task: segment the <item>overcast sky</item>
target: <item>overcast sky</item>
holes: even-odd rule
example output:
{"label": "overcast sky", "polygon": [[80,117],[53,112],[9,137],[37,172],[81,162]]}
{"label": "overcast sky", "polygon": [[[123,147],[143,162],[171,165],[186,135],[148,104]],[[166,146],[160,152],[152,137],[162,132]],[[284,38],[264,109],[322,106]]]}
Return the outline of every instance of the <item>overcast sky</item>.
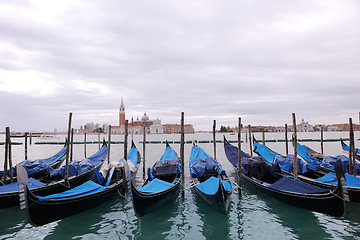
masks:
{"label": "overcast sky", "polygon": [[151,119],[158,118],[164,123],[180,123],[181,112],[185,112],[185,123],[192,123],[196,130],[212,130],[213,119],[217,120],[217,125],[235,126],[240,116],[244,124],[282,126],[286,123],[291,124],[291,113],[295,111],[298,123],[303,118],[311,124],[347,123],[352,116],[354,124],[359,122],[360,88],[360,0],[291,0],[241,0],[141,1],[103,0],[19,1],[3,0],[0,4],[0,132],[7,126],[16,131],[37,130],[41,131],[66,130],[69,112],[73,112],[73,127],[78,128],[88,122],[117,125],[120,102],[124,98],[127,119],[141,117],[145,111]]}

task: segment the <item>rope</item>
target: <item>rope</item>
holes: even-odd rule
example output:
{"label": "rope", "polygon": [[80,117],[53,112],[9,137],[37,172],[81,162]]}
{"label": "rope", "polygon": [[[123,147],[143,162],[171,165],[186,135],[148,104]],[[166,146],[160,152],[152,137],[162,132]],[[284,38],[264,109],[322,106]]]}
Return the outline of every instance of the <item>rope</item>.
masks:
{"label": "rope", "polygon": [[236,187],[241,189],[241,187],[234,181],[232,181],[233,183]]}
{"label": "rope", "polygon": [[125,198],[126,196],[125,195],[127,194],[122,195],[119,190],[117,190],[118,194],[122,197]]}

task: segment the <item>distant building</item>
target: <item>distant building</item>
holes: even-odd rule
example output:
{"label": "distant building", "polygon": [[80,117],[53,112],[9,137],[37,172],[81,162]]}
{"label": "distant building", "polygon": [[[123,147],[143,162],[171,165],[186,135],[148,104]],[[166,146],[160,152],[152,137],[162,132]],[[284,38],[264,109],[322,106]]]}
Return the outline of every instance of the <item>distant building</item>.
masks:
{"label": "distant building", "polygon": [[314,131],[314,127],[307,122],[303,121],[305,120],[303,118],[301,122],[300,123],[300,124],[297,125],[297,131],[300,132],[310,132]]}
{"label": "distant building", "polygon": [[[128,133],[131,134],[131,133],[136,134],[143,134],[144,128],[145,125],[145,129],[146,133],[156,134],[160,134],[164,133],[163,126],[160,119],[149,119],[149,118],[145,112],[144,114],[139,121],[139,117],[135,122],[133,118],[131,118],[131,120],[128,124]],[[121,103],[119,113],[119,126],[113,126],[112,128],[112,132],[116,134],[124,134],[125,132],[125,108],[123,98],[121,98]]]}
{"label": "distant building", "polygon": [[[165,124],[163,125],[164,131],[164,133],[168,134],[181,133],[181,125],[179,124]],[[187,125],[184,125],[184,133],[187,134],[193,134],[194,132],[194,130],[193,125],[189,124],[185,124]]]}

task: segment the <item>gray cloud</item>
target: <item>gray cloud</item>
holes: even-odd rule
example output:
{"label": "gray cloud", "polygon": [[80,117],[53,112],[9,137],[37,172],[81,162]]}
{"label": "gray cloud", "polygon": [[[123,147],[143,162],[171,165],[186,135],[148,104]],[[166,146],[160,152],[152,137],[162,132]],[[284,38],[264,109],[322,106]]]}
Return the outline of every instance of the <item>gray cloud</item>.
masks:
{"label": "gray cloud", "polygon": [[[270,2],[261,0],[253,2],[181,1],[142,1],[138,2],[112,1],[103,2],[99,1],[62,1],[54,8],[23,1],[0,3],[0,90],[1,110],[0,129],[10,126],[16,130],[42,130],[65,129],[68,112],[74,112],[74,126],[79,126],[91,121],[116,125],[120,100],[124,96],[128,118],[140,116],[146,111],[151,118],[159,117],[165,123],[179,122],[180,112],[184,110],[187,122],[194,124],[196,130],[210,130],[214,118],[221,125],[237,125],[237,117],[242,116],[244,122],[256,125],[281,125],[291,122],[291,113],[296,111],[298,118],[304,118],[313,124],[347,122],[349,117],[357,118],[359,97],[360,33],[358,29],[360,6],[357,1],[313,1],[308,3],[303,1],[284,1]],[[18,87],[10,89],[6,83],[15,79],[20,82]],[[27,76],[31,87],[27,89],[20,80]],[[46,89],[39,79],[49,84]]]}

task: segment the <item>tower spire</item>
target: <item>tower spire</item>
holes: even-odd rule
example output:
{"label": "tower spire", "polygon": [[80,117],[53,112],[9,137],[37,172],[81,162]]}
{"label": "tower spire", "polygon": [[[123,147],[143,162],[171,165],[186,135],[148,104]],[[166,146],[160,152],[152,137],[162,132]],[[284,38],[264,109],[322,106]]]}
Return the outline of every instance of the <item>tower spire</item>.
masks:
{"label": "tower spire", "polygon": [[120,127],[124,125],[125,125],[125,108],[124,104],[123,97],[121,97],[121,102],[119,114],[119,125]]}

